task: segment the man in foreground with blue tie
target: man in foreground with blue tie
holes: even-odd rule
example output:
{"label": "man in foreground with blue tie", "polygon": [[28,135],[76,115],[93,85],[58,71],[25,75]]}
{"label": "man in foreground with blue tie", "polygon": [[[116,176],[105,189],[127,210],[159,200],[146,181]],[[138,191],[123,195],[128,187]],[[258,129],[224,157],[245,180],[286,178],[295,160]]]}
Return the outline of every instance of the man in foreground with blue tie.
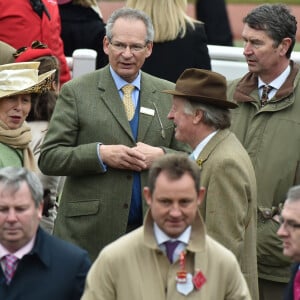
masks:
{"label": "man in foreground with blue tie", "polygon": [[287,198],[284,205],[281,215],[278,219],[280,226],[277,233],[279,237],[283,240],[283,254],[291,258],[295,262],[292,268],[292,275],[289,284],[287,288],[286,293],[284,300],[300,300],[300,273],[299,269],[300,265],[300,185],[298,185],[290,188],[287,194]]}
{"label": "man in foreground with blue tie", "polygon": [[216,299],[232,299],[236,300],[251,299],[247,285],[235,256],[228,250],[206,234],[205,226],[198,210],[206,190],[200,186],[200,170],[195,162],[191,160],[184,154],[168,154],[154,161],[149,171],[148,186],[144,188],[144,195],[149,208],[142,227],[122,237],[104,248],[93,265],[88,275],[82,300],[134,300],[195,299],[199,300]]}
{"label": "man in foreground with blue tie", "polygon": [[43,188],[39,179],[34,173],[22,168],[7,167],[0,169],[0,300],[18,300],[22,299],[35,300],[79,300],[82,294],[86,275],[90,266],[90,262],[87,252],[78,247],[49,235],[39,227],[43,209]]}

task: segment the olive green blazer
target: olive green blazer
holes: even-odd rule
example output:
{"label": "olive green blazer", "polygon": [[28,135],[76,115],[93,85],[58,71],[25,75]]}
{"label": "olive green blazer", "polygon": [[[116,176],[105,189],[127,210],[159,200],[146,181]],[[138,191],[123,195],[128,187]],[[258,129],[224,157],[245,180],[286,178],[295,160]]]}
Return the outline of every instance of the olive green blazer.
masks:
{"label": "olive green blazer", "polygon": [[[98,143],[109,144],[121,144],[133,147],[136,143],[131,131],[122,102],[109,70],[109,66],[94,72],[72,80],[63,86],[41,150],[39,165],[42,171],[48,175],[59,175],[67,177],[64,186],[61,197],[59,210],[54,229],[54,234],[62,238],[75,243],[88,251],[92,260],[94,260],[102,248],[125,233],[130,205],[133,180],[133,171],[110,168],[106,171],[100,165],[97,151]],[[189,149],[174,139],[174,123],[166,118],[171,106],[172,96],[160,92],[166,89],[174,89],[174,84],[142,72],[140,96],[140,107],[149,109],[154,115],[140,112],[139,117],[138,140],[151,145],[163,147],[166,152],[172,149],[186,151]],[[147,172],[142,172],[141,177],[142,187],[146,184]]]}

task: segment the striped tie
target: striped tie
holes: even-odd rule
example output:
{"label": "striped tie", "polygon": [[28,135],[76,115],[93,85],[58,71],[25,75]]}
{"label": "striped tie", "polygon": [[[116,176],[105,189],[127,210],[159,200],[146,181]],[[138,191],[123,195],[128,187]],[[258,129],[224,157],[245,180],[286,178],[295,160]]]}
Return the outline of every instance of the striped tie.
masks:
{"label": "striped tie", "polygon": [[13,277],[17,267],[18,259],[16,256],[12,255],[8,254],[10,255],[6,255],[3,259],[4,261],[5,271],[4,269],[4,274],[6,278],[6,283],[9,285]]}
{"label": "striped tie", "polygon": [[262,107],[266,105],[268,100],[269,100],[268,96],[269,92],[273,89],[273,87],[268,85],[264,85],[263,87],[261,99],[261,103]]}

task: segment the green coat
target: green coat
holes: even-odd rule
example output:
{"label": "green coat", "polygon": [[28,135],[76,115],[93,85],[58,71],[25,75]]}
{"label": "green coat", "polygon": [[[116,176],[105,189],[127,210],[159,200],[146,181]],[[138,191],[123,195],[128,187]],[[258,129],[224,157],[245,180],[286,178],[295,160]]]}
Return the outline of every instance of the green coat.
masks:
{"label": "green coat", "polygon": [[228,98],[239,102],[239,108],[233,110],[233,117],[232,130],[237,136],[247,150],[254,166],[257,181],[258,205],[258,228],[257,239],[258,270],[260,278],[280,282],[288,282],[290,270],[290,260],[282,254],[282,242],[276,234],[279,227],[278,223],[272,219],[272,215],[280,213],[280,208],[285,200],[287,191],[292,185],[300,184],[300,79],[299,66],[291,63],[291,73],[276,95],[267,105],[261,108],[258,94],[257,81],[257,76],[250,73],[246,74],[244,78],[231,82],[228,87]]}
{"label": "green coat", "polygon": [[200,210],[205,222],[208,234],[234,253],[240,265],[248,285],[253,300],[258,300],[258,282],[256,256],[256,248],[257,202],[255,173],[250,159],[246,151],[234,134],[227,129],[223,130],[219,130],[205,146],[197,159],[201,161],[201,185],[206,188],[206,195]]}
{"label": "green coat", "polygon": [[[99,163],[97,151],[99,142],[106,144],[123,144],[131,147],[136,146],[126,114],[108,67],[107,67],[73,80],[65,84],[62,89],[43,144],[39,162],[40,168],[45,174],[67,176],[61,196],[60,205],[53,234],[75,243],[88,251],[92,260],[94,260],[102,248],[125,233],[127,225],[133,180],[133,171],[109,168],[106,173]],[[187,150],[188,148],[174,139],[174,123],[166,118],[171,106],[172,96],[160,92],[166,89],[174,89],[174,84],[143,73],[141,79],[140,106],[155,110],[155,115],[140,113],[139,118],[138,140],[151,145],[164,147],[165,151],[172,151],[168,148],[179,150]],[[141,183],[142,187],[146,184],[147,172],[143,171],[141,175]],[[159,111],[159,119],[153,103],[155,103]],[[166,135],[162,136],[162,126]]]}
{"label": "green coat", "polygon": [[8,146],[6,144],[0,143],[0,168],[6,167],[8,166],[19,167],[23,167],[23,151],[19,149],[15,149]]}

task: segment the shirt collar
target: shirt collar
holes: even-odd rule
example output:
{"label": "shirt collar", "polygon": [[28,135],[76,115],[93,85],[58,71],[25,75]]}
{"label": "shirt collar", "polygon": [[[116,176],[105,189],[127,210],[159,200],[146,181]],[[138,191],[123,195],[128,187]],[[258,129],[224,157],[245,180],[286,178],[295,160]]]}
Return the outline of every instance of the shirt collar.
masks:
{"label": "shirt collar", "polygon": [[215,132],[210,133],[206,138],[199,143],[190,156],[192,159],[197,160],[197,159],[199,156],[202,150],[203,150],[206,145],[213,137],[218,131],[213,131]]}
{"label": "shirt collar", "polygon": [[18,250],[16,252],[12,253],[7,250],[4,246],[0,244],[0,259],[1,259],[5,256],[9,254],[13,254],[15,256],[19,259],[21,259],[33,249],[34,244],[36,236],[35,234],[34,236],[28,243]]}
{"label": "shirt collar", "polygon": [[[114,81],[119,92],[124,85],[128,84],[128,82],[127,82],[116,73],[110,65],[110,71]],[[134,80],[134,81],[129,84],[131,84],[135,86],[139,91],[140,89],[141,75],[141,71],[139,71],[138,75]]]}
{"label": "shirt collar", "polygon": [[154,230],[154,234],[158,245],[160,245],[164,243],[169,240],[174,241],[176,240],[186,244],[187,245],[190,239],[191,231],[191,226],[187,227],[185,231],[177,238],[175,239],[170,237],[163,232],[155,222],[154,222],[153,226]]}
{"label": "shirt collar", "polygon": [[[268,85],[272,86],[274,89],[279,90],[280,88],[286,80],[290,73],[291,69],[290,65],[288,65],[286,69],[276,78],[271,82]],[[258,78],[258,87],[261,88],[265,85],[267,84],[263,82],[259,76]]]}

